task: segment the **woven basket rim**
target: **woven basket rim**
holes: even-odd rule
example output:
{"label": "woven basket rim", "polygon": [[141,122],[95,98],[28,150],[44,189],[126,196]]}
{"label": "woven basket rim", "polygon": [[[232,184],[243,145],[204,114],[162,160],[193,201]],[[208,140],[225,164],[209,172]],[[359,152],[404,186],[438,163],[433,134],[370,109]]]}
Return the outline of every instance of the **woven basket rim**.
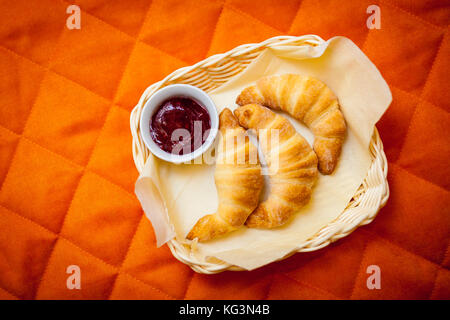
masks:
{"label": "woven basket rim", "polygon": [[[141,96],[139,102],[132,111],[130,117],[130,126],[133,139],[132,143],[133,157],[137,170],[141,173],[145,163],[150,154],[143,142],[139,132],[139,119],[143,106],[151,95],[164,86],[175,83],[187,83],[196,85],[207,91],[215,89],[242,71],[267,48],[274,46],[316,46],[326,41],[315,35],[306,35],[304,36],[277,36],[258,43],[242,45],[224,53],[211,56],[191,66],[181,68],[176,70],[160,81],[149,86]],[[325,225],[311,237],[296,247],[277,261],[285,259],[298,252],[306,252],[318,250],[348,235],[360,226],[371,223],[379,211],[386,203],[389,197],[389,187],[387,179],[388,166],[381,139],[375,126],[369,148],[372,158],[372,163],[365,178],[353,197],[344,210],[336,219]],[[242,271],[246,269],[221,261],[199,261],[185,242],[173,238],[167,243],[175,258],[188,265],[195,271],[199,273],[212,274],[228,270],[233,271]]]}

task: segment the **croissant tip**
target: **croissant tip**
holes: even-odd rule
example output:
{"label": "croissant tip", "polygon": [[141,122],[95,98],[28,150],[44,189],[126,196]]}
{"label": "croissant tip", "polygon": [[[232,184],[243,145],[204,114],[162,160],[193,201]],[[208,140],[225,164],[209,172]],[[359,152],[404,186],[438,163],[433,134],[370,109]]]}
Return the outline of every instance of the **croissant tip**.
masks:
{"label": "croissant tip", "polygon": [[224,109],[223,109],[219,116],[219,122],[220,128],[234,128],[239,127],[239,123],[237,119],[231,110],[227,108],[226,108]]}
{"label": "croissant tip", "polygon": [[241,96],[240,95],[236,98],[235,102],[237,105],[241,105]]}
{"label": "croissant tip", "polygon": [[320,163],[320,161],[319,160],[319,164],[318,168],[321,174],[325,175],[329,175],[333,173],[335,168],[335,165],[332,163]]}
{"label": "croissant tip", "polygon": [[186,239],[191,240],[195,239],[194,238],[193,234],[191,233],[193,232],[189,232],[189,233],[186,237]]}

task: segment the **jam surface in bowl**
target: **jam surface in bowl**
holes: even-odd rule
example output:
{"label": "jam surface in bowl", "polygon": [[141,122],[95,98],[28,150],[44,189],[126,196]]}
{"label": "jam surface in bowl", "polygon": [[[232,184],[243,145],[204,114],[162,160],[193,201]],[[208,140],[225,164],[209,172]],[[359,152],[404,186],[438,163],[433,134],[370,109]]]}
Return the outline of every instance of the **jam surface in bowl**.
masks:
{"label": "jam surface in bowl", "polygon": [[211,128],[211,121],[210,116],[206,108],[201,105],[196,101],[187,97],[173,97],[166,100],[157,108],[150,121],[150,134],[153,141],[164,151],[180,155],[186,154],[192,152],[200,147],[205,141],[208,135],[204,133]]}

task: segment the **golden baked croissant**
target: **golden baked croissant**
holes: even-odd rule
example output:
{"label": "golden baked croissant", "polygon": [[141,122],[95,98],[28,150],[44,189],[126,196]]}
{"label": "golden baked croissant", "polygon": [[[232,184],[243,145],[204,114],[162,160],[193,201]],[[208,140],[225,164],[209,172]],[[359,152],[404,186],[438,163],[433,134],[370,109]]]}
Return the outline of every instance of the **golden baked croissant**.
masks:
{"label": "golden baked croissant", "polygon": [[[244,128],[255,130],[260,142],[260,146],[265,158],[270,174],[270,191],[267,199],[262,202],[248,218],[246,222],[247,227],[262,228],[272,228],[284,224],[292,214],[303,206],[309,201],[313,186],[318,176],[317,163],[317,156],[304,138],[300,135],[286,118],[262,106],[254,104],[238,107],[234,112],[240,123]],[[278,144],[275,138],[278,134]],[[268,139],[263,143],[264,138]]]}
{"label": "golden baked croissant", "polygon": [[242,226],[251,212],[255,209],[258,204],[260,195],[263,185],[263,178],[261,174],[261,168],[257,153],[257,148],[249,140],[244,129],[239,124],[232,112],[228,109],[224,109],[219,116],[219,123],[221,138],[218,146],[215,173],[215,182],[218,194],[218,209],[216,213],[205,216],[199,219],[187,236],[190,240],[197,238],[201,241],[207,241],[235,230]]}
{"label": "golden baked croissant", "polygon": [[319,163],[319,171],[324,174],[331,174],[334,170],[337,164],[341,151],[346,132],[346,125],[336,97],[330,89],[321,81],[312,77],[292,74],[287,74],[279,76],[271,76],[262,78],[257,81],[255,85],[248,87],[241,92],[236,101],[237,105],[244,105],[254,103],[260,104],[273,109],[277,109],[285,111],[298,120],[302,122],[310,128],[314,135],[315,139],[313,148],[317,155]]}

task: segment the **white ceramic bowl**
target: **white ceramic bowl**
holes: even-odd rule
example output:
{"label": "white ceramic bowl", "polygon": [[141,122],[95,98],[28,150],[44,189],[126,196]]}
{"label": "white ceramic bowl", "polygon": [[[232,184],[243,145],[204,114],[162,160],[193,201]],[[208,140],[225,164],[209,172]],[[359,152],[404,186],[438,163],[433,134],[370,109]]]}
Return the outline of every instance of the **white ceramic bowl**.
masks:
{"label": "white ceramic bowl", "polygon": [[[146,103],[141,114],[140,123],[140,133],[146,146],[154,155],[163,160],[175,163],[179,163],[188,162],[198,157],[206,151],[211,145],[216,137],[219,124],[218,113],[214,103],[207,93],[196,87],[184,84],[174,84],[163,88],[154,93]],[[153,140],[150,134],[150,121],[153,115],[157,110],[161,103],[170,98],[177,96],[191,98],[207,109],[210,117],[211,125],[210,133],[202,146],[190,153],[181,155],[169,153],[161,149]]]}

